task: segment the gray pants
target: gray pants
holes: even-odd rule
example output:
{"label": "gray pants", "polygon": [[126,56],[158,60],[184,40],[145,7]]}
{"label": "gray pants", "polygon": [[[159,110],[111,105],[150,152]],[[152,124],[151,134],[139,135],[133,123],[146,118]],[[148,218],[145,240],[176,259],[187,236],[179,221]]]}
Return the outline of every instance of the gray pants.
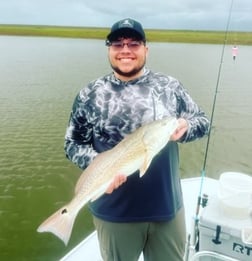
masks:
{"label": "gray pants", "polygon": [[94,217],[94,223],[97,231],[100,247],[101,254],[104,261],[137,261],[142,251],[143,253],[145,261],[182,261],[184,256],[186,236],[184,209],[181,209],[178,213],[175,218],[168,222],[151,222],[129,223],[119,223],[107,222]]}

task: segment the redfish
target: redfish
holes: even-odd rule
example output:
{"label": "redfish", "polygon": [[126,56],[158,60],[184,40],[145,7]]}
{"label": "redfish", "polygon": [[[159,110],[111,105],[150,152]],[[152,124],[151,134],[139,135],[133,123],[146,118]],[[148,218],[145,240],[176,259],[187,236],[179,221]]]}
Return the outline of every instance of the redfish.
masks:
{"label": "redfish", "polygon": [[97,155],[89,166],[84,170],[76,184],[74,197],[69,203],[61,208],[41,224],[36,231],[41,232],[51,232],[63,241],[67,245],[71,235],[75,219],[78,213],[83,206],[91,200],[95,200],[105,193],[109,185],[117,174],[122,174],[128,176],[139,170],[140,178],[144,175],[151,163],[153,158],[162,150],[168,142],[171,136],[178,127],[178,122],[176,118],[165,118],[161,120],[157,120],[142,126],[132,133],[127,136],[113,148]]}

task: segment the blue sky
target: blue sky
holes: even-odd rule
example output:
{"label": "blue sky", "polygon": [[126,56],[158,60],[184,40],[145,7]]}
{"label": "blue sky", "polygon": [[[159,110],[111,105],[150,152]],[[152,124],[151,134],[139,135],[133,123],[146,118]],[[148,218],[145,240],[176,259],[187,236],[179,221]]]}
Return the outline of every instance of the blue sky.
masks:
{"label": "blue sky", "polygon": [[[133,0],[129,1],[111,0],[2,0],[0,3],[0,24],[17,24],[40,25],[84,26],[103,27],[109,27],[116,21],[127,17],[131,17],[141,22],[144,28],[169,29],[184,29],[207,30],[225,30],[227,23],[228,15],[232,0],[216,0],[212,1],[202,0],[178,0],[174,1],[164,0]],[[230,23],[230,30],[241,31],[252,31],[252,0],[233,0],[233,5]]]}

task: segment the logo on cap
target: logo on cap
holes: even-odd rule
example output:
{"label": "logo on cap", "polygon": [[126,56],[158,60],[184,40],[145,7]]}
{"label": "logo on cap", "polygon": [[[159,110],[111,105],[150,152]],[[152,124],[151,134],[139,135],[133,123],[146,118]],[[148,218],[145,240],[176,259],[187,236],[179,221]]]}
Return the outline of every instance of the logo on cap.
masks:
{"label": "logo on cap", "polygon": [[121,21],[118,27],[119,28],[123,28],[128,27],[133,28],[134,26],[134,24],[132,20],[126,19],[122,21]]}

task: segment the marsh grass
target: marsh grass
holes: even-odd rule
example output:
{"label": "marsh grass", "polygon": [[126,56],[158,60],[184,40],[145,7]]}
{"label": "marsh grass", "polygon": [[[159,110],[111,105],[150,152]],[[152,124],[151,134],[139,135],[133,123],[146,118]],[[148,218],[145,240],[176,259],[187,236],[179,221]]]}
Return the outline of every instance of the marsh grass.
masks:
{"label": "marsh grass", "polygon": [[[109,31],[109,28],[81,27],[72,27],[54,26],[10,25],[0,25],[0,35],[32,36],[55,37],[83,38],[90,39],[105,39]],[[170,42],[193,43],[223,44],[225,40],[225,32],[219,31],[205,31],[171,30],[156,30],[146,29],[146,33],[147,41],[152,42]],[[252,32],[228,32],[226,44],[247,45],[252,45]]]}

